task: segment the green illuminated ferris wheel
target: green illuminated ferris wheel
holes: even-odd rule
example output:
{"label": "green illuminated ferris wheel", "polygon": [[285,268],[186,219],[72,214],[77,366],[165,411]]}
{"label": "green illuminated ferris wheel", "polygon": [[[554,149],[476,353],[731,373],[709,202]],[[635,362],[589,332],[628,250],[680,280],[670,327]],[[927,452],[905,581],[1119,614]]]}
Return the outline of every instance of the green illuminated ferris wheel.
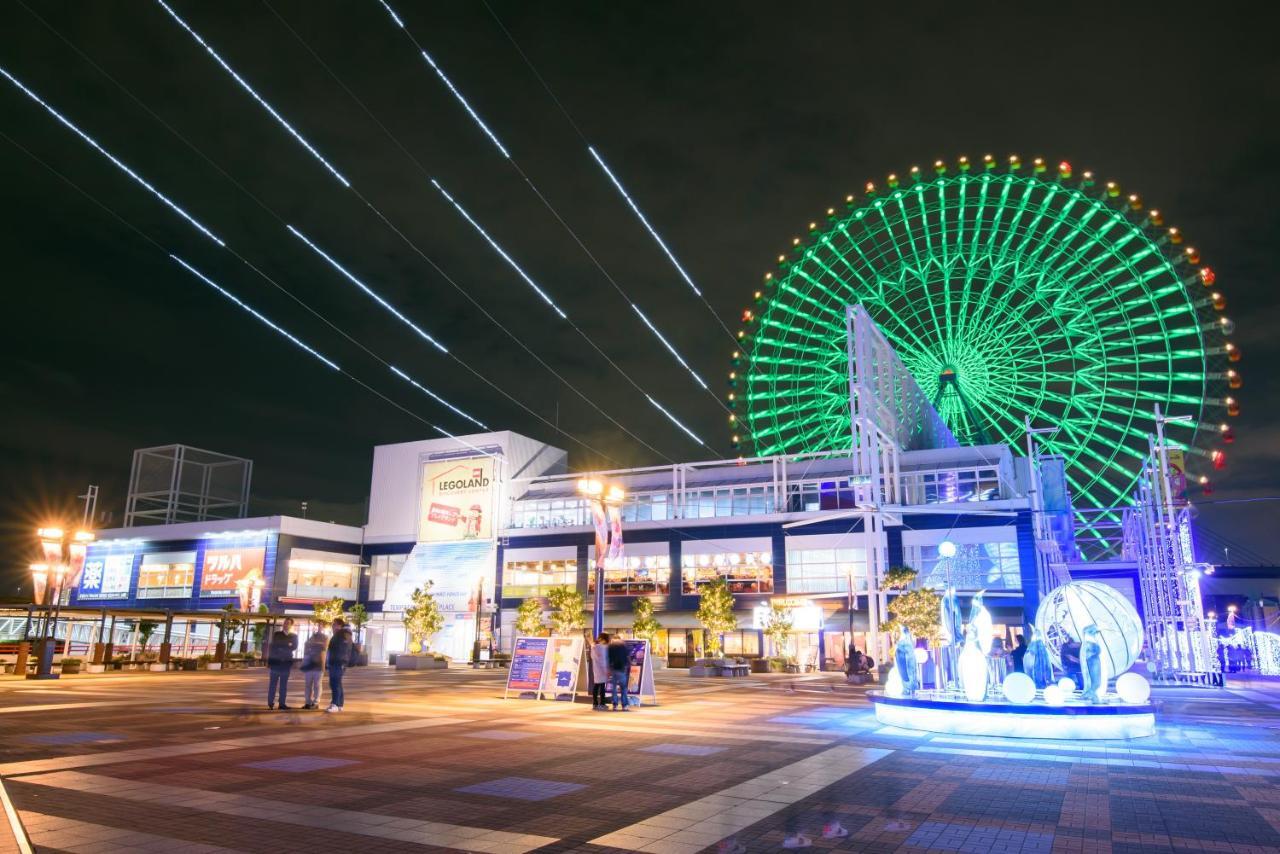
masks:
{"label": "green illuminated ferris wheel", "polygon": [[1127,504],[1146,455],[1157,403],[1168,416],[1190,415],[1190,421],[1168,429],[1171,443],[1184,447],[1192,478],[1207,484],[1207,471],[1226,462],[1220,445],[1233,439],[1227,419],[1239,410],[1231,392],[1241,381],[1231,364],[1239,359],[1214,274],[1176,228],[1165,228],[1161,214],[1087,172],[1075,177],[1068,162],[1049,169],[1040,158],[1025,166],[1015,155],[1002,167],[988,155],[981,164],[937,162],[931,174],[915,168],[903,179],[893,176],[810,225],[808,239],[796,238],[743,314],[744,325],[730,378],[735,447],[761,455],[847,448],[850,437],[845,311],[851,303],[865,307],[961,443],[1002,442],[1020,450],[1026,417],[1034,427],[1059,427],[1040,444],[1063,459],[1076,507],[1109,508]]}

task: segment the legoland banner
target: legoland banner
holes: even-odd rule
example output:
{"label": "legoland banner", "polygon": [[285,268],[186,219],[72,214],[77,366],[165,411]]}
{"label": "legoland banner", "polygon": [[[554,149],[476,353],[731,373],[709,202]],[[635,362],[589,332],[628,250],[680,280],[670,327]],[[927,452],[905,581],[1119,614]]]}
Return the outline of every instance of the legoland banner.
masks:
{"label": "legoland banner", "polygon": [[496,493],[495,464],[493,457],[478,457],[465,459],[427,462],[423,465],[418,532],[418,542],[447,542],[465,540],[489,540],[493,538],[494,524],[494,497]]}

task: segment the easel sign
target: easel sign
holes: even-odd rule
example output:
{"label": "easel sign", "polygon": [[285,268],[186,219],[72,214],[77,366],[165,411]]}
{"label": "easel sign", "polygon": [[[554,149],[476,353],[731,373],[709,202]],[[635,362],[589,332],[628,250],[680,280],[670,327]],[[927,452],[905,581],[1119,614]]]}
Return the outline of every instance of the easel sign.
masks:
{"label": "easel sign", "polygon": [[627,688],[629,697],[634,697],[636,705],[642,705],[647,696],[651,705],[657,705],[656,692],[653,673],[653,665],[649,641],[640,639],[625,639],[631,664]]}
{"label": "easel sign", "polygon": [[576,695],[576,688],[583,658],[584,640],[581,636],[550,637],[546,655],[547,662],[540,691],[540,698],[573,702]]}
{"label": "easel sign", "polygon": [[514,690],[517,698],[539,699],[545,676],[549,638],[541,637],[517,637],[515,641],[504,696],[505,700]]}

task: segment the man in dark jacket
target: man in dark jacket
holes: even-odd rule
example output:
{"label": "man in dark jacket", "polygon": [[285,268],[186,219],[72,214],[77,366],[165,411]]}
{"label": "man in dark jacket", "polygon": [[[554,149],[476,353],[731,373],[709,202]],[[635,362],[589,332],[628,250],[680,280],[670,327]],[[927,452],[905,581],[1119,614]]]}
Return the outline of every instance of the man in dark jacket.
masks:
{"label": "man in dark jacket", "polygon": [[1012,661],[1013,671],[1023,673],[1025,673],[1024,662],[1028,647],[1027,643],[1023,634],[1017,634],[1017,644],[1010,654]]}
{"label": "man in dark jacket", "polygon": [[277,692],[279,696],[279,709],[289,710],[287,703],[287,689],[289,676],[293,665],[293,654],[297,644],[296,636],[286,631],[290,623],[286,622],[286,629],[274,632],[268,645],[267,658],[269,673],[268,708],[274,710]]}
{"label": "man in dark jacket", "polygon": [[343,677],[354,655],[355,647],[351,632],[342,618],[335,618],[332,623],[332,635],[329,642],[327,657],[327,667],[331,698],[331,704],[326,711],[330,713],[341,712],[344,704]]}
{"label": "man in dark jacket", "polygon": [[612,708],[618,711],[620,702],[622,711],[628,711],[628,689],[630,662],[630,652],[624,640],[619,637],[615,637],[609,642],[606,652],[606,656],[609,669],[609,682],[612,688]]}

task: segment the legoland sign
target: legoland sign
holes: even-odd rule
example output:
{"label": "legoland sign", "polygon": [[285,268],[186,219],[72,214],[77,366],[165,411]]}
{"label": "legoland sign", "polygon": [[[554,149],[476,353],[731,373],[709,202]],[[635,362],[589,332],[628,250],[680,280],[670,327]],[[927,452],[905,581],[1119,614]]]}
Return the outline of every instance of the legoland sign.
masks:
{"label": "legoland sign", "polygon": [[465,459],[428,462],[423,464],[418,532],[418,542],[445,542],[463,540],[488,540],[493,538],[495,481],[493,457],[478,457]]}

